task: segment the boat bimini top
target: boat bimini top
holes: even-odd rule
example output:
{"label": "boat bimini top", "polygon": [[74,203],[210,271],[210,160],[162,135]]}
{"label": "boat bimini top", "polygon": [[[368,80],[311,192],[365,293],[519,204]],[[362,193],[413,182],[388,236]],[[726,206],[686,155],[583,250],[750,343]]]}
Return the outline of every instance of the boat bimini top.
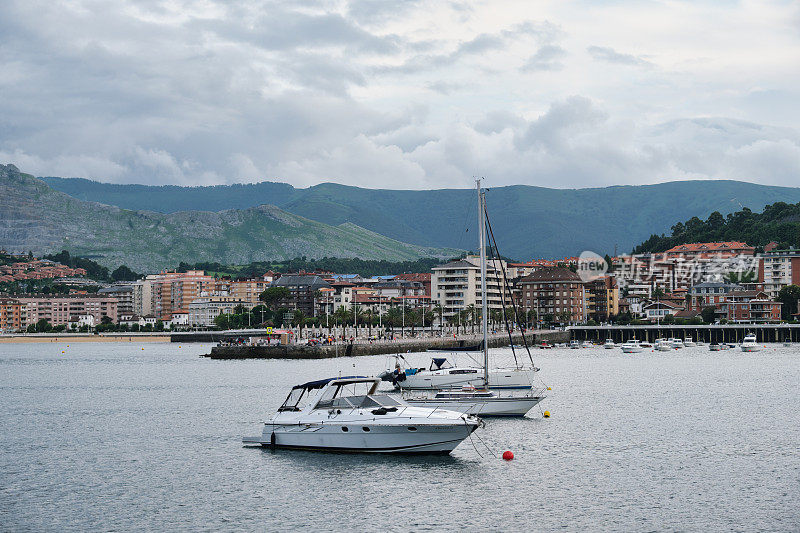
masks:
{"label": "boat bimini top", "polygon": [[[375,393],[381,378],[360,376],[346,376],[312,381],[293,387],[287,398],[277,412],[296,411],[302,411],[308,408],[315,409],[324,409],[337,408],[341,409],[366,408],[370,409],[379,408],[396,410],[401,403],[387,395],[376,395]],[[313,396],[312,391],[318,391]]]}

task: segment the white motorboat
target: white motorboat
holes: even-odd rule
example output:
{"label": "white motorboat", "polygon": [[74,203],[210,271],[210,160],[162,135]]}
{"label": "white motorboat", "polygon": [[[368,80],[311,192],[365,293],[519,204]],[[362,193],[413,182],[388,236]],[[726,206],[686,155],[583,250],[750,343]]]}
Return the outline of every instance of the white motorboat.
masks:
{"label": "white motorboat", "polygon": [[584,348],[592,348],[594,347],[594,343],[588,340],[586,340],[581,343],[581,347]]}
{"label": "white motorboat", "polygon": [[709,350],[712,351],[721,351],[722,349],[720,345],[715,343],[713,343],[709,345]]}
{"label": "white motorboat", "polygon": [[686,337],[682,342],[685,347],[693,347],[697,346],[692,337]]}
{"label": "white motorboat", "polygon": [[387,395],[375,394],[380,380],[372,377],[352,376],[318,380],[295,386],[276,414],[265,422],[261,436],[243,438],[243,444],[302,450],[381,453],[434,453],[447,454],[482,424],[476,416],[446,410],[412,406],[399,399]]}
{"label": "white motorboat", "polygon": [[752,333],[748,333],[745,337],[740,347],[743,352],[756,352],[761,350],[761,346],[756,342],[756,335]]}
{"label": "white motorboat", "polygon": [[643,351],[641,344],[637,339],[631,339],[622,344],[621,346],[623,353],[639,353]]}
{"label": "white motorboat", "polygon": [[[392,356],[395,361],[395,369],[391,371],[385,371],[379,377],[383,380],[393,383],[397,388],[406,390],[427,389],[459,388],[464,386],[481,387],[485,386],[484,371],[482,367],[477,365],[461,366],[454,365],[445,357],[433,357],[429,368],[416,368],[409,366],[405,357],[400,354]],[[537,369],[533,367],[521,367],[493,368],[489,370],[489,389],[530,389]]]}
{"label": "white motorboat", "polygon": [[580,342],[576,340],[572,340],[571,342],[570,340],[569,347],[571,349],[579,349],[581,348],[581,344]]}
{"label": "white motorboat", "polygon": [[673,346],[669,340],[661,338],[656,341],[654,346],[657,351],[670,351],[674,350]]}
{"label": "white motorboat", "polygon": [[607,339],[603,345],[604,349],[612,349],[616,347],[616,345],[613,340],[609,338],[610,339]]}
{"label": "white motorboat", "polygon": [[443,409],[484,417],[489,416],[523,416],[545,398],[544,391],[497,391],[468,387],[458,390],[424,391],[420,390],[403,392],[403,398],[409,405],[432,408]]}
{"label": "white motorboat", "polygon": [[670,338],[669,341],[673,348],[678,349],[684,348],[684,344],[682,339],[674,338]]}

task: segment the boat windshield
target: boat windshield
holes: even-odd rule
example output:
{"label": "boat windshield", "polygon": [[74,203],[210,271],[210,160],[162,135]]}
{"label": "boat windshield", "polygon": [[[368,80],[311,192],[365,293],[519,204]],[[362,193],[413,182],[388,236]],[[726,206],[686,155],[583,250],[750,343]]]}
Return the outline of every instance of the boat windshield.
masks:
{"label": "boat windshield", "polygon": [[284,402],[278,410],[279,412],[290,411],[300,411],[308,398],[307,389],[303,388],[294,388],[290,393]]}

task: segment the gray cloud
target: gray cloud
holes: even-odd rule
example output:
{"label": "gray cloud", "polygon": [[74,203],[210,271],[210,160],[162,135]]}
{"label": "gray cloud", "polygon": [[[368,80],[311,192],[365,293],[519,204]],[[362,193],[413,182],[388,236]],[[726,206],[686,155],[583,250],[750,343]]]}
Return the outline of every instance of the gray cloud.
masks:
{"label": "gray cloud", "polygon": [[652,65],[650,62],[640,57],[628,54],[625,54],[618,52],[612,48],[595,46],[591,46],[587,48],[588,52],[594,59],[611,63],[636,66],[648,66]]}
{"label": "gray cloud", "polygon": [[530,57],[520,69],[525,72],[542,71],[553,71],[560,70],[565,66],[559,60],[567,55],[566,51],[558,45],[544,45],[537,50],[537,52]]}
{"label": "gray cloud", "polygon": [[[0,160],[39,175],[79,176],[117,182],[202,184],[264,179],[284,180],[300,186],[331,180],[363,186],[422,187],[469,186],[472,174],[491,175],[493,182],[572,186],[649,182],[686,178],[730,178],[796,185],[800,148],[797,130],[766,125],[772,121],[792,125],[797,89],[791,75],[773,75],[774,68],[759,78],[759,88],[727,79],[704,81],[718,76],[705,62],[701,81],[657,69],[624,69],[615,77],[602,76],[605,62],[647,67],[646,56],[628,55],[580,41],[580,28],[563,27],[557,22],[526,20],[523,12],[514,24],[488,26],[480,4],[443,4],[433,26],[429,6],[414,2],[356,0],[339,4],[317,1],[260,4],[244,1],[193,3],[121,0],[112,4],[81,0],[68,3],[10,0],[0,4]],[[585,62],[584,48],[596,61]],[[629,71],[637,83],[624,78]]]}

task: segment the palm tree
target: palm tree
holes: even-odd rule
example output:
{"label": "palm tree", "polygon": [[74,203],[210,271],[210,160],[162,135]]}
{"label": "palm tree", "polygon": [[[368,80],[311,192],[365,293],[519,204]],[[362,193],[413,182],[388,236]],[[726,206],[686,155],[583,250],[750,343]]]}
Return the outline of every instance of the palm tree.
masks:
{"label": "palm tree", "polygon": [[475,320],[475,314],[476,308],[474,304],[470,304],[467,308],[466,310],[469,320],[471,327],[471,332],[474,336],[475,330],[474,332]]}

